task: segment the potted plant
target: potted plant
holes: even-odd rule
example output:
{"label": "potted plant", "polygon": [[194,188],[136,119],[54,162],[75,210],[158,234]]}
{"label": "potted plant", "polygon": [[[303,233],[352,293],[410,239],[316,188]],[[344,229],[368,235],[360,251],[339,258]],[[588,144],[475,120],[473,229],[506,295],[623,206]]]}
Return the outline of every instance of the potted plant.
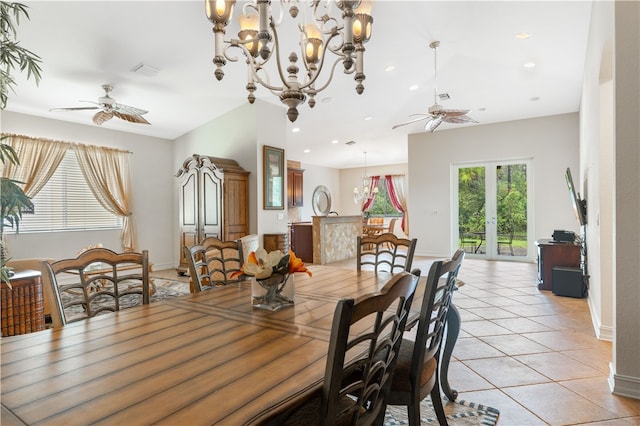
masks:
{"label": "potted plant", "polygon": [[[21,17],[29,19],[26,5],[19,3],[1,1],[0,6],[0,30],[2,34],[0,60],[0,109],[4,110],[8,101],[8,92],[15,84],[12,73],[17,70],[21,72],[26,70],[28,79],[33,77],[37,85],[41,78],[40,57],[22,46],[17,39],[17,30]],[[21,182],[6,178],[1,176],[0,190],[0,281],[9,284],[10,268],[6,266],[7,259],[4,240],[4,227],[8,226],[19,231],[19,223],[24,211],[33,211],[33,204],[20,186]],[[0,146],[0,159],[4,165],[7,161],[14,164],[19,164],[19,160],[14,149],[10,145],[6,144],[3,137]]]}

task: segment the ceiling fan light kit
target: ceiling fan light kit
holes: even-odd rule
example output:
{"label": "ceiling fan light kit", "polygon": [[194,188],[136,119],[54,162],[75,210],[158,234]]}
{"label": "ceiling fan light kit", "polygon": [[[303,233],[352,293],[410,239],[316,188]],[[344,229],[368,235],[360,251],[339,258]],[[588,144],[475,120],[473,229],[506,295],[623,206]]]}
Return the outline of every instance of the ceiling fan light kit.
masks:
{"label": "ceiling fan light kit", "polygon": [[52,108],[50,111],[69,111],[92,110],[100,110],[91,119],[96,125],[100,125],[114,117],[133,123],[146,124],[150,124],[142,115],[146,114],[148,111],[122,104],[116,103],[114,99],[109,96],[109,94],[113,88],[110,84],[104,84],[101,88],[105,91],[105,95],[99,98],[97,103],[90,101],[81,101],[95,104],[95,106],[87,107]]}
{"label": "ceiling fan light kit", "polygon": [[[434,52],[434,104],[428,108],[428,113],[413,114],[410,116],[419,116],[417,118],[395,125],[391,128],[394,129],[423,120],[427,120],[424,126],[425,131],[434,132],[439,127],[442,122],[457,124],[468,123],[477,123],[477,121],[466,115],[471,110],[463,109],[445,109],[438,103],[437,80],[437,50],[440,45],[440,41],[433,41],[428,45]],[[448,93],[440,96],[441,99],[449,99]]]}
{"label": "ceiling fan light kit", "polygon": [[[315,96],[330,85],[336,66],[342,61],[345,74],[354,74],[357,94],[361,94],[364,89],[363,82],[366,77],[363,70],[364,44],[370,39],[373,19],[370,14],[371,0],[279,0],[279,15],[273,15],[271,0],[253,0],[244,4],[240,18],[240,31],[237,38],[224,39],[225,29],[231,20],[236,0],[205,0],[207,18],[213,23],[215,54],[213,61],[216,67],[214,75],[219,82],[224,76],[223,68],[227,61],[237,62],[238,58],[229,54],[228,50],[233,47],[243,52],[248,68],[248,81],[246,86],[249,103],[254,103],[257,83],[275,95],[288,107],[287,116],[292,123],[298,118],[298,106],[306,101],[311,109],[316,104]],[[294,36],[299,39],[300,55],[302,59],[303,73],[299,79],[298,53],[292,52],[288,55],[289,66],[283,66],[280,56],[282,48],[278,30],[284,19],[285,3],[289,3],[288,16],[297,23],[297,32]],[[319,79],[328,51],[337,56],[332,65],[327,65],[330,71],[326,80],[321,83]],[[272,82],[266,70],[270,66],[276,69],[277,83]]]}

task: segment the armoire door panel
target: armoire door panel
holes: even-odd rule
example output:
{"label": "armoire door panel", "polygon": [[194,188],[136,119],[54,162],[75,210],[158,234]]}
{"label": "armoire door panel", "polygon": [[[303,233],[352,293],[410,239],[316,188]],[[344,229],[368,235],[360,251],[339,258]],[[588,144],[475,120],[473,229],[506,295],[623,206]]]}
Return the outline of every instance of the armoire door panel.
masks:
{"label": "armoire door panel", "polygon": [[186,177],[186,181],[181,186],[182,207],[181,218],[181,226],[194,226],[198,223],[197,214],[198,208],[197,185],[197,176],[193,174]]}

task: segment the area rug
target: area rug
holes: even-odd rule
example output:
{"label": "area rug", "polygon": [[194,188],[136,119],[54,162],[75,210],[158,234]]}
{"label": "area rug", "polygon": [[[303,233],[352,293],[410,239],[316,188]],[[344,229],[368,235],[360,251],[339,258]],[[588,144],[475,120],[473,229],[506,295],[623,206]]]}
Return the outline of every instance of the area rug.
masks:
{"label": "area rug", "polygon": [[[463,400],[451,402],[444,398],[443,404],[448,423],[450,425],[460,426],[483,425],[492,426],[497,424],[499,416],[499,410],[485,405]],[[408,425],[407,407],[403,406],[387,406],[384,426]],[[431,398],[427,397],[421,403],[421,424],[439,424],[431,402]]]}

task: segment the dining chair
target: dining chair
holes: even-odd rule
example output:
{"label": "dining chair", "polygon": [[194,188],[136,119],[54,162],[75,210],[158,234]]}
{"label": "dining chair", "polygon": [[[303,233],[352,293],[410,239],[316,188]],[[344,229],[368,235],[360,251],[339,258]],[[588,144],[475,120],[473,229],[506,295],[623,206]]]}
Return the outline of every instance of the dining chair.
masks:
{"label": "dining chair", "polygon": [[243,263],[243,249],[241,241],[223,241],[215,237],[207,237],[201,241],[199,245],[203,247],[206,253],[206,258],[208,263],[209,275],[210,281],[212,285],[222,285],[236,283],[242,280],[242,278],[231,278],[231,274],[240,271]]}
{"label": "dining chair", "polygon": [[372,236],[358,236],[356,247],[357,251],[356,256],[357,266],[357,270],[361,271],[363,266],[373,266],[376,273],[379,270],[387,270],[392,273],[397,269],[403,270],[407,272],[411,270],[412,263],[417,242],[417,238],[409,239],[399,238],[391,233],[383,233],[383,234]]}
{"label": "dining chair", "polygon": [[382,425],[386,409],[386,398],[413,298],[419,277],[407,272],[402,272],[391,277],[380,292],[368,294],[356,299],[341,299],[337,304],[333,318],[323,385],[302,404],[273,416],[263,424],[270,425]]}
{"label": "dining chair", "polygon": [[142,304],[149,304],[151,290],[149,274],[149,264],[148,251],[118,253],[106,248],[93,248],[83,252],[75,258],[63,259],[52,262],[44,261],[43,266],[49,279],[42,282],[51,286],[54,302],[51,311],[52,327],[58,327],[108,312],[119,311],[125,299],[128,307],[136,304],[134,298],[139,298]]}
{"label": "dining chair", "polygon": [[206,251],[203,246],[198,244],[190,247],[186,246],[183,247],[184,256],[187,260],[190,279],[190,293],[197,293],[212,287],[209,268]]}
{"label": "dining chair", "polygon": [[439,358],[447,316],[460,267],[465,255],[465,250],[457,250],[450,260],[432,262],[427,278],[425,291],[419,315],[415,340],[403,339],[387,402],[391,405],[407,406],[409,426],[420,426],[420,403],[429,393],[439,424],[446,426],[447,422],[440,394],[439,368]]}
{"label": "dining chair", "polygon": [[497,245],[498,255],[502,254],[501,250],[503,246],[508,246],[510,251],[511,256],[514,256],[513,243],[514,232],[514,228],[512,227],[507,234],[497,234]]}

